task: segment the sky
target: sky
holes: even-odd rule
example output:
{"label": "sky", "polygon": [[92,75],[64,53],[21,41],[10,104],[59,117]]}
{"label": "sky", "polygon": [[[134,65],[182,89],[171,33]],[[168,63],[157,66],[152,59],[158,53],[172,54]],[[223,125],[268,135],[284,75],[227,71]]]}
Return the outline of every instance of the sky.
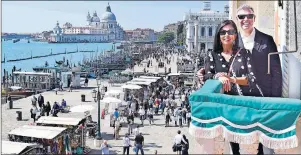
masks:
{"label": "sky", "polygon": [[[105,11],[106,7],[110,2],[111,10],[115,15],[118,23],[122,26],[124,30],[129,30],[137,28],[150,28],[156,31],[162,31],[164,26],[168,24],[183,20],[184,15],[191,10],[191,12],[200,12],[203,8],[203,1],[110,1],[112,2],[106,1],[2,1],[2,32],[13,33],[34,33],[51,30],[55,27],[57,21],[62,25],[67,22],[69,22],[74,26],[86,26],[86,17],[89,10],[91,16],[96,11],[99,18]],[[211,9],[220,12],[224,11],[224,5],[229,3],[227,1],[211,1]]]}

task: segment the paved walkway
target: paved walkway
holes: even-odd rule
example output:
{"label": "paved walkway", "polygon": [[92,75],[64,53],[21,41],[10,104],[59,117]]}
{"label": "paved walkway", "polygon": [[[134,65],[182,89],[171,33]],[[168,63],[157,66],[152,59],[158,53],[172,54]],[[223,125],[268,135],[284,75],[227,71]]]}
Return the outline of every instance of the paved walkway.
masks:
{"label": "paved walkway", "polygon": [[[183,134],[185,134],[189,140],[190,145],[189,154],[200,154],[202,151],[202,147],[200,147],[194,139],[188,132],[188,128],[185,124],[183,128],[175,127],[164,127],[164,117],[160,115],[157,116],[154,116],[155,121],[155,125],[149,125],[147,121],[143,122],[146,124],[140,129],[142,131],[145,139],[145,146],[144,148],[145,154],[153,154],[157,150],[158,154],[169,154],[173,153],[172,150],[173,139],[176,134],[177,130],[181,130]],[[32,123],[34,121],[30,118],[31,96],[14,102],[14,109],[8,110],[6,109],[7,105],[2,103],[2,130],[1,134],[2,136],[2,140],[8,140],[7,136],[9,131],[16,128]],[[61,102],[62,98],[67,101],[67,105],[71,106],[84,105],[91,105],[95,108],[91,112],[92,117],[94,121],[97,121],[97,103],[94,102],[92,96],[92,90],[96,88],[96,80],[89,80],[89,86],[86,88],[77,89],[72,92],[62,91],[64,92],[58,92],[57,96],[53,91],[45,92],[43,94],[45,101],[50,101],[51,105],[56,101]],[[117,154],[122,154],[122,138],[127,130],[127,126],[125,124],[122,128],[120,134],[121,136],[119,140],[113,140],[113,128],[109,126],[109,119],[107,115],[104,120],[101,120],[101,126],[102,134],[105,140],[108,140],[108,144],[112,145],[111,152]],[[100,154],[99,148],[95,148],[93,143],[93,139],[88,139],[86,144],[92,148],[91,154]],[[81,113],[68,113],[64,114],[60,113],[57,115],[60,117],[78,117],[84,115]],[[120,85],[109,86],[109,84],[104,81],[102,85],[108,86],[108,90],[121,90]],[[176,63],[176,56],[173,62],[172,60],[171,65],[167,65],[167,68],[172,67],[172,72],[177,72]],[[22,111],[23,121],[16,121],[16,111]],[[153,67],[150,67],[150,72],[153,71],[158,72],[156,68],[157,64],[153,61]],[[301,144],[299,139],[299,147],[291,150],[290,152],[297,153],[296,149],[297,150],[301,151]],[[301,121],[299,121],[297,134],[300,139],[301,135],[300,131],[301,127]],[[81,102],[81,94],[86,94],[86,102]],[[135,66],[134,70],[143,71],[143,67]],[[139,119],[135,117],[135,123],[140,123]],[[164,68],[160,68],[159,72],[164,72]],[[133,144],[133,136],[131,136],[131,144]],[[130,151],[131,155],[133,152],[132,147]],[[101,109],[105,107],[101,104]],[[171,124],[175,124],[172,121]]]}
{"label": "paved walkway", "polygon": [[[155,124],[150,126],[146,120],[144,126],[140,130],[142,131],[145,138],[145,146],[144,150],[146,154],[154,153],[156,149],[158,153],[172,153],[172,149],[173,139],[177,132],[177,130],[180,130],[186,135],[190,142],[190,148],[189,153],[198,153],[198,149],[197,144],[193,139],[188,133],[188,129],[186,126],[182,128],[176,127],[164,127],[164,117],[160,115],[158,116],[154,116]],[[16,128],[32,123],[34,121],[30,118],[31,98],[33,97],[27,97],[14,102],[14,109],[7,110],[7,104],[2,104],[2,140],[8,140],[7,136],[9,131]],[[67,101],[67,105],[71,106],[84,105],[91,105],[95,108],[91,112],[92,117],[94,121],[97,121],[97,103],[95,103],[92,97],[92,90],[96,88],[96,80],[90,80],[87,88],[77,89],[72,92],[65,91],[59,92],[56,96],[55,92],[51,91],[42,93],[44,97],[45,102],[48,101],[52,104],[56,101],[61,102],[62,98]],[[112,146],[111,151],[118,154],[122,153],[122,138],[127,130],[127,126],[125,124],[122,128],[120,133],[121,137],[119,140],[113,140],[113,128],[109,126],[109,118],[107,115],[104,120],[101,120],[101,126],[102,134],[105,140],[108,140],[108,143]],[[99,153],[99,148],[95,148],[93,139],[88,139],[86,144],[92,148],[91,154]],[[78,117],[84,115],[81,113],[74,113],[59,113],[57,117]],[[110,86],[105,80],[101,85],[108,86],[108,90],[122,90],[121,85],[116,85]],[[16,121],[16,111],[22,111],[22,115],[23,121]],[[173,62],[169,65],[167,67],[172,67],[172,72],[176,72],[176,56]],[[158,72],[157,67],[157,63],[153,61],[153,67],[149,68],[150,72]],[[86,94],[86,102],[81,102],[81,94]],[[143,67],[134,66],[136,71],[143,71]],[[135,123],[140,123],[139,119],[135,117]],[[164,68],[159,68],[159,72],[164,72]],[[104,109],[104,104],[101,104],[101,109]],[[129,153],[133,153],[132,148]],[[131,136],[131,140],[135,137]],[[133,140],[131,142],[133,145]]]}

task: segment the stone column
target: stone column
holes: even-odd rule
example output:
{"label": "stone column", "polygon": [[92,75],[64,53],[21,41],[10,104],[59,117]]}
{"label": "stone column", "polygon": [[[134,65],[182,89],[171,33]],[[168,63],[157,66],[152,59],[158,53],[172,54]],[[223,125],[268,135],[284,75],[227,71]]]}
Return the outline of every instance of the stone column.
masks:
{"label": "stone column", "polygon": [[195,33],[194,40],[195,48],[194,52],[199,52],[199,48],[197,47],[199,47],[198,40],[198,25],[199,27],[197,20],[194,24],[195,29]]}
{"label": "stone column", "polygon": [[198,32],[198,37],[201,37],[201,27],[202,29],[201,25],[199,25],[198,30],[199,34]]}

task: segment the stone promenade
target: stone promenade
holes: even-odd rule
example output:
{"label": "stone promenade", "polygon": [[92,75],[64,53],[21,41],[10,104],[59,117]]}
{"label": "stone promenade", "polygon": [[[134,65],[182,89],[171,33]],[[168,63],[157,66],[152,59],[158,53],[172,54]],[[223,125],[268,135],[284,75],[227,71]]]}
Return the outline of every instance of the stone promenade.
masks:
{"label": "stone promenade", "polygon": [[[164,127],[164,116],[160,115],[158,116],[154,116],[155,124],[150,126],[146,120],[144,123],[145,125],[140,129],[143,133],[145,140],[145,145],[144,150],[146,154],[151,154],[155,152],[156,149],[159,154],[166,153],[173,153],[172,150],[173,139],[177,132],[177,130],[181,130],[185,134],[189,140],[190,144],[190,148],[189,153],[198,153],[199,151],[196,141],[188,134],[188,129],[185,124],[183,128],[175,127]],[[26,125],[31,124],[34,120],[30,118],[31,98],[33,97],[29,97],[14,101],[14,109],[7,110],[7,104],[2,104],[2,130],[1,134],[2,136],[2,140],[8,140],[7,136],[9,131],[16,128]],[[96,80],[89,80],[89,85],[85,89],[85,87],[78,89],[73,90],[73,92],[63,91],[59,91],[57,95],[52,91],[41,93],[44,97],[45,102],[48,101],[52,104],[56,101],[60,103],[63,98],[67,101],[67,105],[71,106],[84,105],[91,105],[95,108],[91,112],[92,117],[94,121],[97,121],[97,103],[95,103],[92,97],[92,90],[97,87]],[[122,138],[127,130],[127,126],[125,125],[122,127],[119,140],[113,140],[113,128],[109,126],[109,119],[108,114],[103,121],[101,119],[101,125],[102,135],[105,140],[108,140],[108,142],[112,147],[111,149],[112,153],[121,154],[122,152]],[[83,113],[75,113],[71,112],[69,113],[59,113],[57,117],[78,117],[83,116]],[[99,153],[99,148],[95,148],[93,143],[93,139],[87,139],[87,145],[92,149],[91,154]],[[115,85],[111,86],[104,80],[101,85],[108,86],[108,90],[122,90],[121,85]],[[148,68],[149,72],[164,72],[164,68],[157,69],[157,63],[153,62],[153,67]],[[176,56],[171,63],[167,68],[171,67],[173,72],[177,72],[176,63]],[[23,121],[16,121],[16,111],[22,111]],[[134,71],[143,71],[144,66],[135,66]],[[81,102],[81,94],[86,94],[86,102]],[[135,123],[140,125],[140,120],[137,118],[135,118]],[[101,109],[104,109],[104,104],[101,104]],[[131,142],[133,146],[133,136],[131,136],[132,141]],[[129,153],[133,153],[132,148]],[[171,124],[175,124],[172,121]]]}

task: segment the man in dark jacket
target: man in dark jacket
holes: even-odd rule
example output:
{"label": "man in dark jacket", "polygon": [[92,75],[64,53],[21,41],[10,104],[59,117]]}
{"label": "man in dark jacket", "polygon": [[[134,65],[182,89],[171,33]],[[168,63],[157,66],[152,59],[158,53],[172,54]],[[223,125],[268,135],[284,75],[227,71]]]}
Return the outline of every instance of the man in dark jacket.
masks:
{"label": "man in dark jacket", "polygon": [[[237,18],[239,25],[241,28],[240,34],[238,35],[239,43],[239,48],[244,48],[248,50],[252,53],[252,58],[253,62],[252,66],[254,73],[256,76],[256,80],[262,92],[256,91],[252,91],[245,95],[249,96],[253,96],[276,97],[281,97],[282,93],[282,76],[281,65],[279,55],[274,55],[270,56],[270,64],[268,64],[268,54],[271,53],[278,52],[277,47],[272,37],[272,36],[266,34],[261,32],[255,28],[254,28],[253,24],[255,21],[255,17],[253,8],[247,5],[241,5],[237,10]],[[264,147],[260,142],[258,149],[258,154],[273,154],[274,150]],[[239,154],[239,144],[235,143],[231,143],[233,154]],[[270,65],[270,74],[268,74],[268,65]]]}
{"label": "man in dark jacket", "polygon": [[38,104],[40,108],[44,105],[44,97],[40,94],[38,98]]}

